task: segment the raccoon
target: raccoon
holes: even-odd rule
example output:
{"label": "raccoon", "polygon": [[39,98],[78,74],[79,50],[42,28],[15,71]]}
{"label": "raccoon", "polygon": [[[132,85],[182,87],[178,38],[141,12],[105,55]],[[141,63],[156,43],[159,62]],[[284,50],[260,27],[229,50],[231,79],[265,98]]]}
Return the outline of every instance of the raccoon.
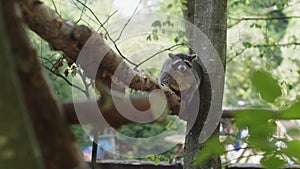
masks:
{"label": "raccoon", "polygon": [[192,69],[193,61],[197,56],[196,54],[189,55],[180,53],[176,54],[169,53],[169,58],[164,62],[158,81],[161,85],[167,86],[171,89],[179,96],[182,91],[186,91],[187,90],[191,87],[194,76],[191,73],[191,71],[187,71]]}

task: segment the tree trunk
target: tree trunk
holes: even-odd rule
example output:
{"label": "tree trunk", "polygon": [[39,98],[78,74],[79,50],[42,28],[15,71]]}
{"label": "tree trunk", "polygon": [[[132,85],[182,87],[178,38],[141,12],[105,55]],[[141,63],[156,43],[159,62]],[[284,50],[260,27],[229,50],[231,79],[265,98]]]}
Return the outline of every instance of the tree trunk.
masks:
{"label": "tree trunk", "polygon": [[[77,167],[78,169],[87,168],[87,167],[80,154],[75,137],[69,127],[62,115],[62,106],[55,97],[54,93],[51,88],[43,73],[41,64],[37,55],[29,40],[23,27],[21,18],[17,14],[17,7],[14,1],[1,0],[0,2],[3,7],[4,19],[8,36],[10,42],[12,57],[15,60],[17,72],[17,76],[19,79],[22,93],[22,97],[24,100],[25,106],[31,120],[37,140],[39,144],[46,169],[72,169]],[[33,148],[31,154],[35,153]]]}
{"label": "tree trunk", "polygon": [[21,90],[17,76],[15,64],[13,58],[11,51],[10,45],[4,25],[3,14],[3,10],[0,2],[0,52],[1,50],[0,59],[0,68],[1,66],[0,77],[1,81],[0,86],[1,90],[0,95],[0,130],[1,139],[0,150],[0,168],[6,169],[13,168],[29,168],[42,169],[43,167],[42,160],[40,155],[40,151],[34,136],[33,130],[28,115],[25,110],[24,103],[22,96]]}
{"label": "tree trunk", "polygon": [[[225,70],[226,50],[226,44],[227,14],[226,16],[227,8],[227,1],[209,0],[197,1],[193,0],[189,0],[186,5],[188,10],[184,12],[184,15],[188,21],[192,22],[196,26],[207,36],[216,50]],[[188,124],[188,128],[191,127],[191,130],[187,133],[185,147],[184,164],[184,168],[189,169],[221,169],[221,161],[219,155],[217,154],[214,155],[202,165],[196,167],[194,163],[196,155],[201,152],[204,145],[203,143],[199,143],[199,139],[200,133],[203,128],[206,119],[211,105],[211,87],[210,80],[208,74],[204,73],[199,89],[200,93],[200,106],[198,115],[194,124]],[[215,134],[218,135],[218,127],[215,131]]]}

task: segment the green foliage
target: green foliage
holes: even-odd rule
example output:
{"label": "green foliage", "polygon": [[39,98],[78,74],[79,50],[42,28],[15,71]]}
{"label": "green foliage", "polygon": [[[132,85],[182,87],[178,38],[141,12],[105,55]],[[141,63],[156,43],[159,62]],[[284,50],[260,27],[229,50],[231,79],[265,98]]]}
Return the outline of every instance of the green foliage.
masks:
{"label": "green foliage", "polygon": [[281,88],[277,82],[277,80],[272,77],[269,73],[261,70],[257,70],[253,72],[251,80],[252,80],[252,83],[256,88],[260,94],[261,97],[268,102],[272,103],[276,100],[275,99],[282,95]]}
{"label": "green foliage", "polygon": [[[299,101],[289,107],[291,108],[286,109],[277,117],[273,111],[263,110],[244,110],[237,112],[235,116],[236,122],[236,126],[240,128],[247,127],[250,133],[250,136],[243,140],[251,147],[254,147],[254,150],[264,152],[264,156],[261,160],[262,165],[267,168],[280,168],[287,163],[287,158],[281,158],[284,157],[289,157],[289,159],[299,159],[299,141],[288,141],[285,139],[281,139],[274,137],[273,133],[274,135],[277,126],[275,122],[278,118],[283,119],[295,119],[299,118],[299,114],[300,106]],[[257,88],[260,93],[261,97],[269,103],[273,103],[276,99],[282,95],[281,87],[275,79],[270,73],[260,70],[256,70],[253,74],[251,79],[253,84]],[[278,146],[278,143],[282,144],[284,146]],[[286,149],[284,145],[286,145]]]}
{"label": "green foliage", "polygon": [[219,155],[224,153],[225,151],[225,150],[222,144],[220,144],[219,139],[219,137],[211,137],[203,146],[203,147],[201,151],[202,152],[198,154],[195,161],[195,165],[200,165],[211,157],[211,155],[215,154]]}
{"label": "green foliage", "polygon": [[246,140],[248,144],[255,146],[258,150],[265,151],[271,151],[276,148],[275,145],[270,144],[269,140],[272,138],[273,133],[274,133],[276,128],[276,124],[274,122],[274,113],[270,111],[262,110],[241,110],[243,111],[238,111],[235,116],[236,120],[236,126],[240,128],[244,128],[246,127],[250,131],[250,135]]}
{"label": "green foliage", "polygon": [[[121,136],[123,135],[127,136],[131,138],[149,138],[148,140],[144,139],[136,144],[137,145],[134,145],[135,148],[127,153],[128,156],[134,156],[139,153],[144,152],[149,152],[150,150],[157,149],[166,149],[163,147],[169,147],[169,143],[165,142],[163,137],[154,137],[164,132],[168,133],[165,135],[183,134],[185,131],[185,124],[175,116],[169,116],[169,123],[167,124],[154,123],[138,124],[131,124],[123,126],[122,127],[119,131],[120,133],[117,134],[117,138],[123,142],[127,144],[131,140],[126,137]],[[174,156],[174,152],[177,147],[176,146],[165,152],[158,155],[151,155],[144,159],[149,160],[156,162],[163,161],[170,161],[172,160]]]}
{"label": "green foliage", "polygon": [[152,41],[150,40],[158,41],[160,36],[165,35],[163,36],[168,36],[171,38],[172,42],[169,43],[182,44],[183,44],[187,42],[187,36],[185,31],[184,30],[184,25],[181,24],[183,23],[177,23],[170,18],[166,18],[168,19],[164,21],[158,20],[154,21],[151,25],[153,28],[152,32],[146,38],[147,41]]}
{"label": "green foliage", "polygon": [[[227,64],[226,77],[227,75],[226,86],[225,105],[234,107],[240,104],[236,103],[243,103],[241,106],[249,105],[259,107],[267,105],[258,100],[250,86],[249,78],[253,69],[263,69],[267,71],[277,72],[277,78],[279,81],[283,80],[287,81],[285,91],[289,95],[283,95],[280,102],[280,107],[288,106],[288,102],[284,102],[287,100],[291,100],[292,91],[296,92],[294,86],[288,79],[290,72],[288,72],[288,66],[283,66],[287,61],[297,63],[293,61],[290,61],[289,56],[286,51],[290,51],[291,46],[279,46],[279,44],[284,44],[288,42],[294,42],[299,38],[291,35],[287,36],[288,30],[291,26],[291,20],[285,18],[286,16],[294,14],[288,14],[285,9],[289,4],[289,0],[278,0],[258,1],[242,0],[244,1],[229,0],[228,21],[228,47],[228,58],[230,62]],[[236,76],[231,76],[237,72],[243,72],[243,75],[236,79]],[[279,19],[275,19],[265,20],[259,18],[281,18]],[[289,49],[283,51],[283,47],[288,47]],[[277,102],[275,106],[279,106]]]}
{"label": "green foliage", "polygon": [[159,134],[165,130],[165,126],[162,124],[155,123],[151,124],[145,123],[147,124],[130,124],[125,127],[122,127],[119,132],[127,136],[137,138],[146,138],[154,136]]}
{"label": "green foliage", "polygon": [[292,120],[293,119],[300,119],[300,102],[297,102],[295,103],[289,108],[283,111],[282,112],[280,115],[280,119]]}
{"label": "green foliage", "polygon": [[[50,82],[53,86],[55,92],[59,97],[60,99],[65,100],[70,100],[72,97],[72,89],[70,85],[66,83],[66,81],[60,77],[59,77],[52,72],[54,72],[64,75],[64,72],[68,69],[68,65],[66,62],[66,60],[62,60],[62,56],[60,52],[51,51],[51,50],[45,41],[32,32],[28,32],[29,35],[33,44],[37,47],[37,51],[41,59],[43,66],[46,68],[52,69],[54,71],[45,70],[50,80]],[[67,79],[71,81],[71,77],[66,77]]]}
{"label": "green foliage", "polygon": [[[265,110],[244,110],[237,112],[235,116],[236,122],[236,126],[240,128],[246,128],[250,131],[250,135],[242,141],[247,142],[247,146],[252,147],[255,151],[259,151],[264,153],[263,157],[260,162],[266,168],[280,168],[287,163],[287,159],[292,159],[296,160],[296,161],[300,159],[299,153],[299,149],[300,145],[299,141],[289,141],[285,139],[281,139],[273,136],[275,132],[277,126],[275,122],[278,118],[283,119],[294,119],[299,118],[300,105],[298,101],[289,108],[283,111],[278,117],[273,111]],[[282,95],[280,86],[277,81],[268,73],[264,71],[258,70],[253,73],[252,82],[256,87],[259,91],[263,99],[270,103],[274,103],[275,99]],[[298,133],[299,131],[290,131]]]}
{"label": "green foliage", "polygon": [[294,141],[289,141],[287,144],[287,150],[286,148],[283,152],[285,153],[292,158],[296,158],[296,159],[300,160],[300,141],[298,140],[292,140]]}
{"label": "green foliage", "polygon": [[86,132],[90,132],[90,131],[92,127],[88,126],[84,126],[86,130],[85,131],[81,125],[73,125],[72,124],[71,129],[75,135],[76,136],[77,142],[79,146],[82,150],[88,146],[91,146],[92,145],[92,141],[89,138],[89,137]]}
{"label": "green foliage", "polygon": [[[185,28],[183,24],[181,23],[174,22],[171,17],[167,17],[167,19],[165,20],[156,20],[150,25],[154,28],[153,29],[152,33],[147,36],[145,40],[152,41],[150,40],[158,41],[159,39],[159,34],[170,37],[172,41],[171,43],[179,44],[188,42],[187,41],[187,36],[185,32]],[[165,1],[158,1],[154,2],[153,6],[158,6],[158,10],[154,12],[162,12],[166,14],[171,14],[169,15],[183,17],[183,10],[187,10],[186,9],[185,5],[182,5],[187,1],[185,0],[171,0],[173,1],[167,0],[163,0]]]}
{"label": "green foliage", "polygon": [[[281,168],[290,161],[298,162],[300,158],[299,153],[300,142],[295,140],[290,141],[285,138],[279,138],[274,135],[276,132],[277,126],[276,121],[279,119],[299,119],[300,102],[296,102],[288,108],[283,110],[282,113],[278,114],[270,110],[265,110],[247,109],[235,112],[235,124],[237,128],[249,130],[249,135],[244,138],[240,138],[242,142],[246,143],[248,147],[252,147],[253,151],[263,153],[263,158],[259,161],[264,167],[270,169],[277,168]],[[263,99],[269,104],[273,104],[278,98],[282,97],[282,87],[276,79],[268,72],[260,70],[257,70],[252,73],[251,81],[258,91]],[[228,144],[232,144],[232,138],[227,136],[228,137],[219,144],[217,138],[214,138],[206,143],[203,149],[199,154],[196,160],[196,164],[200,164],[210,157],[214,153],[226,153],[223,148]],[[292,129],[288,130],[288,134],[292,134],[294,135],[299,134],[299,129]],[[232,135],[236,139],[238,136]]]}
{"label": "green foliage", "polygon": [[171,162],[172,159],[171,158],[174,151],[174,147],[173,149],[168,151],[168,152],[162,154],[156,155],[152,155],[145,158],[145,160],[154,162],[155,165],[158,165],[160,161],[161,162]]}
{"label": "green foliage", "polygon": [[264,156],[261,160],[261,164],[267,169],[278,169],[282,168],[285,163],[286,162],[278,157],[271,155],[273,156]]}
{"label": "green foliage", "polygon": [[163,13],[175,16],[183,16],[183,11],[187,9],[185,5],[184,4],[188,1],[186,0],[165,0],[161,1],[157,1],[155,5],[157,5],[159,8],[158,12],[163,12]]}
{"label": "green foliage", "polygon": [[[271,12],[270,13],[268,17],[273,18],[284,18],[282,19],[272,20],[268,21],[267,28],[269,32],[270,33],[271,33],[276,40],[281,40],[284,36],[286,32],[287,27],[289,22],[288,19],[284,19],[286,15],[285,14],[282,10],[276,10]],[[281,9],[282,9],[281,5],[279,5]]]}

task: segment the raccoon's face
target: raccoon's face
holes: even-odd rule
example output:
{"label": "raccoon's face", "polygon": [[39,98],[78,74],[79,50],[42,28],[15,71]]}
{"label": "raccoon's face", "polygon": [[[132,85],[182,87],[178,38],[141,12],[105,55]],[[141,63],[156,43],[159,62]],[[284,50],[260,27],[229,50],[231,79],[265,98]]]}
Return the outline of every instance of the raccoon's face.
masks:
{"label": "raccoon's face", "polygon": [[178,70],[182,72],[186,71],[187,70],[192,68],[192,63],[193,59],[195,59],[197,55],[193,54],[194,55],[189,55],[178,53],[180,54],[175,54],[169,53],[169,56],[171,60],[172,65],[171,65],[174,70]]}

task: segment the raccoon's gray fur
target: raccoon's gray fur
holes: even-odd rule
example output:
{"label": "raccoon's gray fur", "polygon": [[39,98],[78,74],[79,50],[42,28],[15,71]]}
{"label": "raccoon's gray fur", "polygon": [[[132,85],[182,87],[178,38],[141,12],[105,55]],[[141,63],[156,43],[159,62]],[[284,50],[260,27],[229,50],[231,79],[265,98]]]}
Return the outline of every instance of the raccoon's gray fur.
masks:
{"label": "raccoon's gray fur", "polygon": [[176,54],[169,53],[169,57],[164,63],[159,77],[158,82],[163,85],[168,86],[170,89],[172,85],[170,83],[170,78],[172,78],[170,74],[175,71],[179,71],[184,72],[188,70],[188,69],[192,69],[193,61],[197,56],[196,54],[190,55],[180,53]]}

